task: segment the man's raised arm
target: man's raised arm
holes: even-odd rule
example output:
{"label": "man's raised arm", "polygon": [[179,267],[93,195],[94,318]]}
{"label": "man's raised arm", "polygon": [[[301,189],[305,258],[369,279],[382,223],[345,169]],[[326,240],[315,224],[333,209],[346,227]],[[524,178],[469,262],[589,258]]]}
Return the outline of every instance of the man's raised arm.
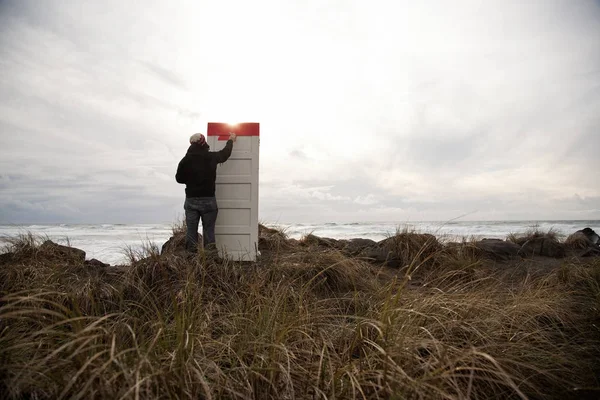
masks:
{"label": "man's raised arm", "polygon": [[230,156],[232,151],[233,145],[233,144],[236,140],[237,136],[235,133],[230,133],[229,139],[227,142],[225,147],[221,150],[217,152],[217,159],[218,163],[224,163]]}

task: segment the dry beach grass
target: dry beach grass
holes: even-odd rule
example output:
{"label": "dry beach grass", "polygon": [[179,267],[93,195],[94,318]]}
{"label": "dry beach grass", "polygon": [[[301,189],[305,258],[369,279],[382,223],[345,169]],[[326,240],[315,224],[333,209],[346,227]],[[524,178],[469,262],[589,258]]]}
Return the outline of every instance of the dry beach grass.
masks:
{"label": "dry beach grass", "polygon": [[150,244],[143,253],[130,252],[131,265],[111,267],[85,267],[76,255],[60,254],[30,234],[12,240],[9,255],[0,258],[0,389],[6,398],[92,398],[128,399],[173,398],[332,399],[359,398],[434,399],[507,398],[564,399],[597,398],[600,393],[599,373],[600,339],[600,257],[580,258],[571,253],[560,259],[520,257],[503,262],[485,259],[471,240],[444,246],[432,236],[403,231],[379,245],[398,265],[394,268],[359,254],[349,254],[342,246],[309,238],[299,241],[289,240],[283,232],[261,228],[261,261],[252,265],[206,259],[202,254],[191,258],[172,250],[162,255]]}

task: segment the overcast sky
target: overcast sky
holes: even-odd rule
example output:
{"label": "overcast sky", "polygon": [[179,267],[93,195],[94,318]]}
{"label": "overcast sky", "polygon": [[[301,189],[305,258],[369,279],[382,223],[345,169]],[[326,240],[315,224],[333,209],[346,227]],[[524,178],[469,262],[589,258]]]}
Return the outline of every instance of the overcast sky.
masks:
{"label": "overcast sky", "polygon": [[306,0],[176,1],[54,1],[0,0],[0,223],[93,223],[174,222],[183,216],[184,187],[173,180],[177,165],[187,150],[189,135],[205,131],[207,122],[261,122],[260,187],[260,220],[264,222],[389,221],[445,220],[460,217],[471,220],[535,219],[600,219],[600,2],[583,0],[495,1]]}

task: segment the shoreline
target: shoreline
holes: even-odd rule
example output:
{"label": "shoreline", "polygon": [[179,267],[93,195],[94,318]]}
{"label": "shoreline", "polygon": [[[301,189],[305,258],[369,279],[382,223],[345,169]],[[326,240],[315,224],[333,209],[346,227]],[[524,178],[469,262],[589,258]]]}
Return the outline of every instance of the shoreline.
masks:
{"label": "shoreline", "polygon": [[[522,247],[526,242],[529,247],[533,247],[526,238],[532,238],[537,240],[547,238],[558,250],[550,253],[549,257],[556,258],[564,258],[570,256],[578,256],[587,252],[587,248],[580,240],[575,247],[569,245],[569,240],[575,233],[568,235],[560,233],[551,229],[546,232],[540,230],[536,227],[529,227],[524,232],[505,235],[492,236],[488,235],[475,235],[463,236],[448,234],[434,234],[411,229],[407,226],[402,230],[397,229],[394,235],[383,235],[367,237],[353,237],[348,235],[340,237],[322,236],[315,234],[316,230],[310,230],[303,234],[289,235],[286,230],[272,224],[265,225],[259,224],[259,250],[264,251],[264,244],[270,236],[277,235],[279,241],[295,245],[302,245],[311,242],[319,247],[334,249],[353,255],[361,254],[367,257],[373,257],[380,262],[390,257],[381,255],[390,250],[384,245],[395,237],[406,235],[411,235],[417,237],[426,237],[442,246],[468,245],[478,249],[484,253],[492,251],[489,246],[502,248],[501,252],[509,252],[513,258],[520,253],[524,255]],[[62,240],[54,241],[48,237],[29,232],[10,237],[0,237],[0,244],[4,244],[0,249],[0,254],[10,254],[10,243],[24,239],[32,244],[39,246],[44,242],[50,242],[54,246],[65,249],[70,248],[83,255],[83,261],[98,265],[127,265],[127,259],[131,260],[133,254],[141,254],[149,249],[154,253],[161,255],[165,253],[165,246],[175,239],[179,241],[178,251],[183,251],[181,238],[184,233],[182,225],[176,227],[172,225],[172,233],[166,241],[157,242],[149,240],[143,241],[134,246],[127,246],[120,249],[120,262],[116,263],[107,262],[99,257],[87,255],[87,251],[70,242],[68,238]],[[533,250],[532,255],[546,256],[543,250]],[[364,244],[357,249],[353,243],[358,243]],[[518,248],[510,245],[517,244]],[[495,255],[491,258],[500,258]],[[110,261],[116,260],[113,256]],[[326,227],[322,231],[327,232]]]}

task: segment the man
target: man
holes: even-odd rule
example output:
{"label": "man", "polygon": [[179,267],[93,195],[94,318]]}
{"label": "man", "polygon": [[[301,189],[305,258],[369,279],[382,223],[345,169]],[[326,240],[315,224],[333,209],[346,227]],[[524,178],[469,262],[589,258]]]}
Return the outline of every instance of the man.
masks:
{"label": "man", "polygon": [[197,133],[190,137],[190,145],[185,156],[179,163],[176,174],[176,182],[186,185],[186,199],[184,205],[187,229],[186,236],[186,249],[191,252],[197,251],[199,221],[202,220],[204,249],[214,248],[215,238],[215,225],[218,212],[218,208],[215,196],[215,185],[217,165],[226,161],[231,155],[233,144],[236,140],[236,134],[230,133],[229,139],[223,149],[217,152],[210,152],[209,147],[203,134]]}

